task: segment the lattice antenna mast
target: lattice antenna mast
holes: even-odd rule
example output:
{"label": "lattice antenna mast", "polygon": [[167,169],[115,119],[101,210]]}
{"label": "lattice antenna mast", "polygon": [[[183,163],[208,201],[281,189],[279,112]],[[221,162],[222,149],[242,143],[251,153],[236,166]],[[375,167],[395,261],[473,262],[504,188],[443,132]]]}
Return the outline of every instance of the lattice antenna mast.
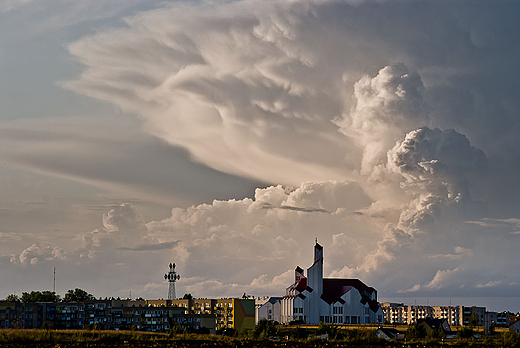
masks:
{"label": "lattice antenna mast", "polygon": [[175,263],[170,263],[169,266],[169,271],[168,273],[164,275],[164,279],[169,281],[168,299],[172,300],[176,299],[175,284],[176,280],[180,280],[180,275],[176,274],[175,267],[176,267]]}

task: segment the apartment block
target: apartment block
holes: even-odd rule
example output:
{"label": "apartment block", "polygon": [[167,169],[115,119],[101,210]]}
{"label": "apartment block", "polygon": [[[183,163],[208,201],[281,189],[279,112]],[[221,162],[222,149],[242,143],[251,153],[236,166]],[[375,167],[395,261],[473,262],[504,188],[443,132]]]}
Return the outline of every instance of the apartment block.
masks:
{"label": "apartment block", "polygon": [[0,328],[19,328],[26,329],[41,328],[44,324],[54,329],[80,329],[90,327],[96,327],[100,329],[127,330],[133,328],[144,331],[161,332],[167,331],[175,325],[181,329],[189,329],[198,330],[203,327],[207,328],[210,332],[215,332],[219,328],[232,328],[238,331],[255,328],[255,310],[254,299],[233,299],[212,299],[146,300],[95,300],[83,302],[64,302],[48,303],[44,302],[30,303],[0,301]]}
{"label": "apartment block", "polygon": [[231,328],[240,331],[248,329],[254,329],[255,325],[255,304],[253,299],[233,298],[227,299],[187,299],[165,300],[150,300],[146,302],[150,306],[171,306],[182,309],[186,315],[191,314],[201,316],[207,323],[209,318],[213,317],[215,321],[215,329]]}
{"label": "apartment block", "polygon": [[471,306],[471,307],[464,306],[463,308],[462,306],[463,313],[462,318],[463,316],[462,324],[466,326],[470,324],[470,320],[473,314],[478,320],[478,325],[480,326],[484,326],[485,322],[486,308],[484,307]]}
{"label": "apartment block", "polygon": [[450,326],[460,326],[462,317],[462,306],[432,306],[433,312],[433,318],[440,319],[446,319]]}
{"label": "apartment block", "polygon": [[402,303],[394,303],[386,302],[381,304],[386,323],[395,324],[411,324],[416,322],[421,319],[431,318],[438,319],[446,319],[450,326],[457,326],[461,325],[462,311],[462,307],[458,306],[425,306],[419,305],[409,306]]}

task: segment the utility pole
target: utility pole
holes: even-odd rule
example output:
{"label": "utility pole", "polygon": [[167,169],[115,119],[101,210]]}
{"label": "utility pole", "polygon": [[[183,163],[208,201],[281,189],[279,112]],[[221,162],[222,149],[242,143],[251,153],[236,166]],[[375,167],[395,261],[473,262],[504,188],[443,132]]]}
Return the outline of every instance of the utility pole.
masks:
{"label": "utility pole", "polygon": [[53,267],[53,292],[56,293],[56,267]]}

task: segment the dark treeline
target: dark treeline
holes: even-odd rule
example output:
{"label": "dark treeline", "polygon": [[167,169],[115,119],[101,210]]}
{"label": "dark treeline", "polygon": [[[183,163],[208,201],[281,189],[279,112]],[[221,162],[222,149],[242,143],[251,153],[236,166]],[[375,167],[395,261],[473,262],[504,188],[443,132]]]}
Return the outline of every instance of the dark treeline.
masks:
{"label": "dark treeline", "polygon": [[39,291],[23,292],[21,297],[15,294],[8,295],[4,300],[11,302],[26,302],[24,303],[33,302],[84,302],[90,300],[96,300],[95,296],[80,288],[77,288],[73,290],[68,290],[62,300],[61,296],[52,291]]}

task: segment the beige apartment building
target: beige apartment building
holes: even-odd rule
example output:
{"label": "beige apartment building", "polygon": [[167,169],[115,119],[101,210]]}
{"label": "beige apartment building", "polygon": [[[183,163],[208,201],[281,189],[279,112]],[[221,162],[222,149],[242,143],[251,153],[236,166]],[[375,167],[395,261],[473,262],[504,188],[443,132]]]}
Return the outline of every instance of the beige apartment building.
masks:
{"label": "beige apartment building", "polygon": [[443,319],[447,320],[450,326],[462,326],[462,320],[463,306],[432,306],[433,312],[433,318]]}
{"label": "beige apartment building", "polygon": [[441,319],[446,319],[450,326],[457,326],[461,325],[462,314],[463,312],[462,307],[458,306],[425,306],[419,305],[409,306],[402,303],[394,303],[386,302],[381,304],[382,309],[385,317],[385,322],[392,324],[411,324],[420,319],[432,318]]}
{"label": "beige apartment building", "polygon": [[179,308],[184,308],[184,314],[190,314],[201,315],[202,320],[206,317],[211,317],[216,319],[216,329],[227,328],[231,328],[239,330],[254,328],[255,322],[255,314],[254,299],[223,298],[222,299],[182,299],[168,300],[164,299],[158,300],[147,300],[147,305],[154,307],[164,307],[171,306]]}

